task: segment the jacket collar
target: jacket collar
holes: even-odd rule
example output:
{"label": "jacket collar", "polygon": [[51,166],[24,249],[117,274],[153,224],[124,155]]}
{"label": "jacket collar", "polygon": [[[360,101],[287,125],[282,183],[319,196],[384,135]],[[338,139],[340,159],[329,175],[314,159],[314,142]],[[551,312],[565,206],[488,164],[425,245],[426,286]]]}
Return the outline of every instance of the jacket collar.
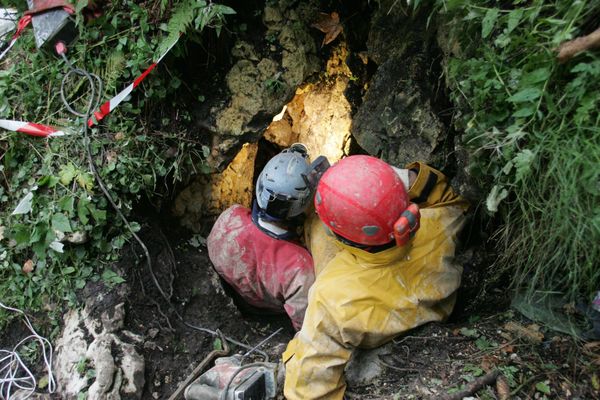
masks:
{"label": "jacket collar", "polygon": [[336,243],[341,249],[345,250],[357,259],[358,263],[366,267],[375,267],[384,266],[393,262],[396,262],[406,258],[411,249],[413,244],[413,239],[407,245],[400,247],[396,246],[376,253],[372,253],[343,243],[336,239]]}

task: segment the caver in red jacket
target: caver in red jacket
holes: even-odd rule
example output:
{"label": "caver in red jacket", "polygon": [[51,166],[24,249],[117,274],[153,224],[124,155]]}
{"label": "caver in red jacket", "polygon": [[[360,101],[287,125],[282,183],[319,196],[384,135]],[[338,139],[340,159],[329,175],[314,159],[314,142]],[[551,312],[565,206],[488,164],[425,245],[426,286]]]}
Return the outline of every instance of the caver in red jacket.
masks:
{"label": "caver in red jacket", "polygon": [[309,252],[297,244],[270,236],[256,226],[252,219],[251,210],[239,205],[234,205],[220,215],[207,239],[209,256],[217,272],[252,306],[278,311],[285,310],[297,331],[301,327],[307,305],[308,290],[314,281],[313,261]]}

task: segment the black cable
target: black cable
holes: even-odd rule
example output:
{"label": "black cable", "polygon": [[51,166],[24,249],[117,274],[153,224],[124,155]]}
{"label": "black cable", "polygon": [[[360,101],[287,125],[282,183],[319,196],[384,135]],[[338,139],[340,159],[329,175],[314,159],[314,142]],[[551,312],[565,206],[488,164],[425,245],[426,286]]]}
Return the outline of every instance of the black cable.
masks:
{"label": "black cable", "polygon": [[[156,277],[153,271],[151,259],[147,246],[135,232],[127,219],[115,202],[107,189],[94,164],[90,145],[90,141],[88,133],[88,124],[92,111],[97,107],[96,103],[99,104],[102,94],[102,81],[98,76],[73,66],[63,52],[61,56],[69,68],[69,72],[64,76],[61,85],[61,98],[68,110],[74,114],[83,118],[83,139],[89,167],[98,185],[106,198],[132,235],[142,248],[146,259],[148,270],[154,284],[171,309],[184,325],[190,328],[216,337],[219,336],[218,332],[205,328],[196,326],[188,323],[184,319],[171,303],[169,298],[163,290]],[[72,73],[86,78],[90,85],[91,95],[84,113],[80,113],[73,109],[66,99],[64,92],[65,82]],[[223,335],[223,337],[231,343],[251,351],[253,348],[234,339]],[[265,363],[269,358],[265,352],[259,350],[254,350],[265,358]],[[94,78],[99,82],[98,89],[95,85]]]}

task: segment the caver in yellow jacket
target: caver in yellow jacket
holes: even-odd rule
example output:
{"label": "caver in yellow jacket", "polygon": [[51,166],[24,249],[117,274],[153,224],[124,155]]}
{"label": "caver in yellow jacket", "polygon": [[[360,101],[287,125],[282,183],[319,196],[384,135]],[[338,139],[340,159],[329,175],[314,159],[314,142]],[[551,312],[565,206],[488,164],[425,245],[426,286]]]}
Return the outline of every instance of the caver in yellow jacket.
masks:
{"label": "caver in yellow jacket", "polygon": [[371,253],[344,244],[326,235],[324,226],[312,223],[308,243],[313,254],[317,277],[309,293],[309,302],[302,328],[289,344],[282,358],[286,364],[285,395],[287,399],[342,399],[345,390],[344,369],[355,347],[374,348],[403,332],[428,322],[444,320],[451,312],[455,301],[455,292],[459,286],[462,268],[453,261],[456,237],[463,224],[467,203],[452,191],[444,175],[423,163],[413,163],[406,168],[419,170],[417,179],[409,191],[410,199],[421,206],[421,228],[409,244],[403,247],[395,247],[376,253]]}

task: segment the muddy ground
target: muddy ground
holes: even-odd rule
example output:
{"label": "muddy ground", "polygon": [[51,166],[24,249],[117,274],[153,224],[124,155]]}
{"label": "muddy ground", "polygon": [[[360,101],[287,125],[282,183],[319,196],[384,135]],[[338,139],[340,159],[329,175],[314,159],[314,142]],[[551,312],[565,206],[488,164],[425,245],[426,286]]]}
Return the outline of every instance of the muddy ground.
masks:
{"label": "muddy ground", "polygon": [[[376,376],[371,382],[355,383],[347,391],[348,399],[432,399],[457,390],[495,369],[501,369],[506,385],[488,386],[474,397],[482,399],[513,398],[600,399],[597,367],[600,363],[599,343],[578,344],[570,338],[547,331],[515,313],[507,307],[506,291],[494,290],[488,301],[481,301],[481,313],[473,309],[472,299],[463,297],[453,317],[447,324],[429,324],[398,338],[381,350],[372,363],[364,362],[358,369],[371,369]],[[144,260],[129,251],[119,265],[131,288],[128,300],[127,328],[150,339],[144,345],[143,354],[146,361],[146,385],[142,398],[167,399],[189,372],[215,347],[214,337],[185,326],[169,307],[174,306],[187,323],[214,330],[219,329],[226,335],[251,346],[255,345],[279,328],[284,329],[262,348],[276,360],[294,334],[286,316],[263,316],[240,312],[223,288],[212,268],[200,235],[186,234],[177,226],[155,226],[146,228],[142,236],[151,249],[156,276],[171,299],[170,305],[161,297],[145,267]]]}
{"label": "muddy ground", "polygon": [[[445,324],[428,324],[398,338],[374,353],[361,353],[347,392],[347,399],[437,399],[462,389],[492,370],[499,369],[503,377],[472,396],[477,399],[600,399],[598,368],[600,364],[600,342],[577,343],[572,338],[548,331],[510,310],[503,300],[507,293],[497,289],[489,299],[474,306],[473,299],[464,295],[473,290],[465,290],[454,316]],[[141,399],[168,399],[178,386],[217,344],[214,336],[187,327],[177,314],[188,324],[220,332],[252,347],[278,329],[283,329],[262,348],[272,360],[277,360],[294,333],[286,316],[270,316],[242,313],[228,295],[213,271],[200,235],[193,235],[170,223],[159,225],[146,225],[140,234],[152,254],[152,268],[162,290],[170,301],[165,300],[155,285],[139,246],[130,244],[115,268],[127,281],[111,288],[98,284],[87,286],[80,295],[89,303],[103,293],[102,301],[95,303],[95,313],[122,301],[126,304],[125,329],[145,337],[138,349],[145,359],[145,385]],[[25,334],[24,326],[16,320],[0,341],[3,347]],[[44,323],[44,314],[33,316],[36,324]],[[241,347],[233,346],[233,352],[246,352]]]}

